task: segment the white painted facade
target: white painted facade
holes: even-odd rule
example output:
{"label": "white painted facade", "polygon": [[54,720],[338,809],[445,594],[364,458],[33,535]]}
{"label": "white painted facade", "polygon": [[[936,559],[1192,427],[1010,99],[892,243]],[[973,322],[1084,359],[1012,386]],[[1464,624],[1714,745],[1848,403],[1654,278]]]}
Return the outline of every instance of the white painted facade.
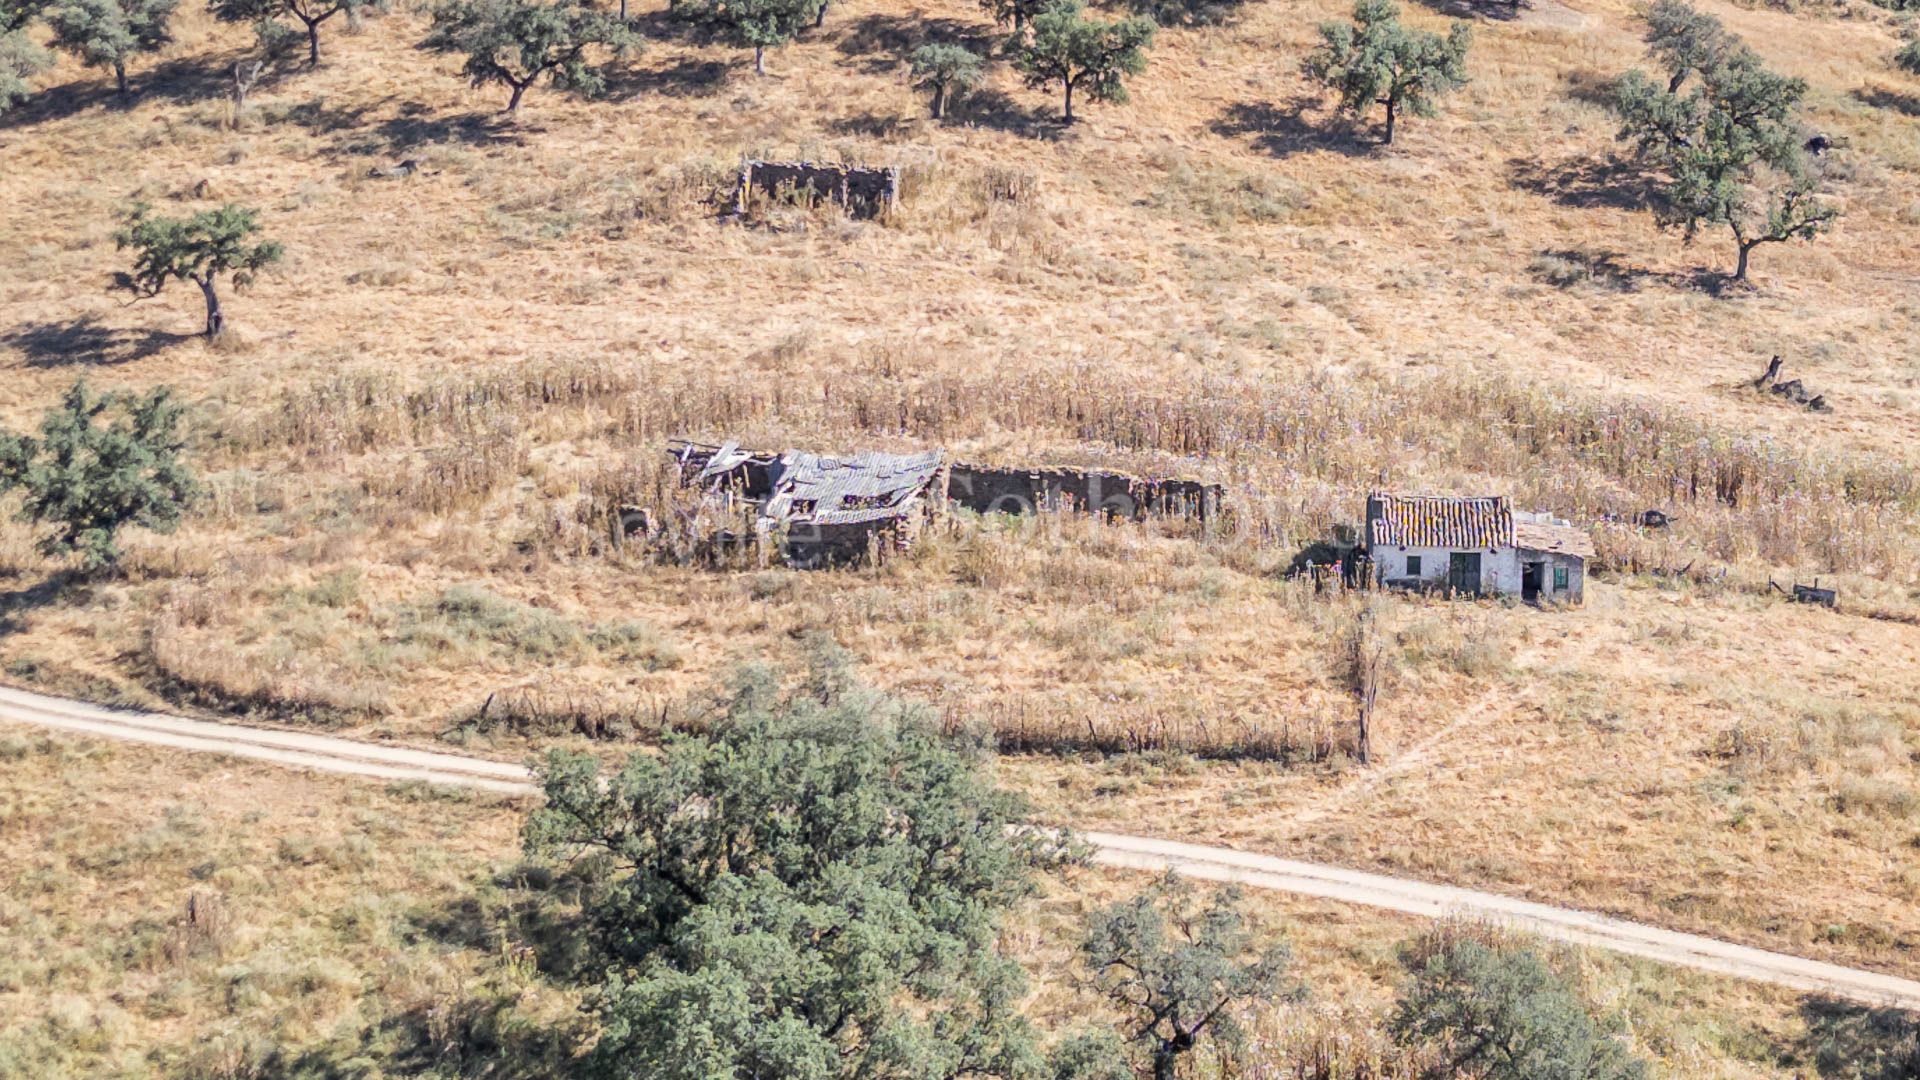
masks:
{"label": "white painted facade", "polygon": [[[1584,560],[1564,555],[1531,551],[1512,546],[1489,549],[1465,549],[1417,546],[1377,547],[1372,553],[1378,581],[1404,587],[1416,582],[1433,589],[1447,589],[1452,554],[1475,550],[1480,557],[1480,592],[1493,595],[1523,595],[1524,565],[1530,562],[1541,563],[1540,600],[1579,603],[1584,595]],[[1556,585],[1555,567],[1565,572],[1564,585]]]}

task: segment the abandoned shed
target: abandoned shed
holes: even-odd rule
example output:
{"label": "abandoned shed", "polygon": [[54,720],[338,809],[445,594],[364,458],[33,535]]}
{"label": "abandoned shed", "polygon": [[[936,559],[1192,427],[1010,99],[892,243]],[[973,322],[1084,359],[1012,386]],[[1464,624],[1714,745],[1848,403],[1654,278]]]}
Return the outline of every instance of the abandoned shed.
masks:
{"label": "abandoned shed", "polygon": [[1586,563],[1596,553],[1588,533],[1549,515],[1513,511],[1506,497],[1448,497],[1375,493],[1367,500],[1365,538],[1378,581],[1383,585],[1476,594],[1516,595],[1529,602],[1582,603]]}
{"label": "abandoned shed", "polygon": [[906,456],[867,451],[843,459],[794,449],[778,455],[749,452],[732,442],[716,446],[677,441],[668,447],[680,468],[682,483],[702,488],[716,498],[745,500],[757,507],[756,528],[779,535],[783,559],[794,566],[813,567],[858,561],[877,551],[903,551],[913,543],[928,517],[943,507],[947,472],[943,453],[936,449]]}

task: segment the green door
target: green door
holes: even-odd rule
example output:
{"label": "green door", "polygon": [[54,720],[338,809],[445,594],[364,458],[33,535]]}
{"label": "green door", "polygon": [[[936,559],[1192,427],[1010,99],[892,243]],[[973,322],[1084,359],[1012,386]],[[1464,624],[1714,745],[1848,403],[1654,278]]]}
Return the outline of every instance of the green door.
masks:
{"label": "green door", "polygon": [[1467,593],[1479,593],[1481,586],[1481,578],[1480,574],[1481,558],[1478,552],[1455,552],[1450,555],[1448,580],[1450,591]]}

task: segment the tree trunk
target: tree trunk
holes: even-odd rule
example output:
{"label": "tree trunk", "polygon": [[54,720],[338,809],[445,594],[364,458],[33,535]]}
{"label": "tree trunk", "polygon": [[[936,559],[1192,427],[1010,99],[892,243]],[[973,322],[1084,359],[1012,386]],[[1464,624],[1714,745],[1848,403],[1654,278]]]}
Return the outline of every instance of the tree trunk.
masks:
{"label": "tree trunk", "polygon": [[1171,1043],[1164,1041],[1155,1046],[1153,1057],[1153,1070],[1154,1080],[1176,1080],[1178,1053]]}
{"label": "tree trunk", "polygon": [[1070,124],[1074,122],[1073,107],[1073,81],[1064,81],[1064,107],[1063,111],[1064,123]]}
{"label": "tree trunk", "polygon": [[818,7],[816,14],[814,25],[815,29],[823,26],[829,4],[825,2],[821,2]]}
{"label": "tree trunk", "polygon": [[764,76],[766,72],[764,61],[765,47],[762,45],[756,45],[754,54],[755,60],[755,72],[757,76]]}
{"label": "tree trunk", "polygon": [[619,9],[619,17],[623,22],[628,21],[628,9],[627,0],[620,0]]}
{"label": "tree trunk", "polygon": [[129,85],[124,62],[116,60],[113,65],[118,93],[124,95],[129,92]]}
{"label": "tree trunk", "polygon": [[1386,122],[1383,143],[1385,145],[1391,145],[1395,134],[1397,118],[1397,102],[1392,96],[1386,99]]}
{"label": "tree trunk", "polygon": [[510,83],[511,89],[511,96],[506,111],[511,114],[517,114],[524,91],[532,80],[526,82]]}
{"label": "tree trunk", "polygon": [[205,334],[210,340],[217,338],[224,332],[225,326],[224,315],[215,289],[213,277],[210,273],[207,277],[193,279],[202,291],[206,309],[206,321]]}
{"label": "tree trunk", "polygon": [[932,118],[937,120],[944,118],[948,89],[946,83],[935,83],[934,92],[932,103]]}
{"label": "tree trunk", "polygon": [[309,50],[308,67],[317,67],[320,61],[320,39],[317,21],[306,22]]}
{"label": "tree trunk", "polygon": [[1739,242],[1738,256],[1736,270],[1732,280],[1736,282],[1743,282],[1747,281],[1750,254],[1753,249],[1760,241],[1743,241]]}

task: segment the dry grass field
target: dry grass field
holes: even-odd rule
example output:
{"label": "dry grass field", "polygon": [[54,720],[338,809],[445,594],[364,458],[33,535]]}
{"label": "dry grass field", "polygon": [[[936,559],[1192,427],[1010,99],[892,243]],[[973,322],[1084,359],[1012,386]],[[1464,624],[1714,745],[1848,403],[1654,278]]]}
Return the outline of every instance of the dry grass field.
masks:
{"label": "dry grass field", "polygon": [[[514,919],[518,807],[168,751],[10,733],[0,740],[0,856],[15,883],[0,899],[0,929],[15,943],[0,971],[0,1073],[28,1076],[227,1078],[284,1075],[329,1062],[363,1076],[368,1062],[329,1058],[342,1046],[386,1049],[391,1068],[457,1067],[441,1047],[524,1046],[529,1020],[565,1026],[575,1002],[540,976],[532,924]],[[1870,1011],[1592,953],[1573,960],[1592,999],[1625,1017],[1634,1047],[1656,1060],[1661,1076],[1729,1078],[1849,1075],[1834,1064],[1872,1052]],[[1296,1046],[1326,1030],[1348,1041],[1386,1008],[1400,977],[1394,949],[1418,929],[1417,923],[1321,902],[1261,894],[1248,898],[1258,936],[1288,941],[1308,999],[1253,1018],[1258,1040]],[[1073,941],[1087,909],[1129,895],[1143,883],[1137,875],[1083,871],[1053,883],[1007,935],[1033,976],[1031,1011],[1046,1030],[1072,1030],[1099,1006],[1074,984]]]}
{"label": "dry grass field", "polygon": [[[1008,775],[1055,821],[1150,831],[1502,890],[1915,976],[1920,959],[1920,121],[1920,82],[1891,69],[1897,24],[1873,5],[1706,5],[1778,68],[1809,80],[1808,124],[1842,144],[1826,165],[1844,221],[1819,242],[1761,248],[1752,290],[1719,288],[1732,245],[1663,234],[1614,177],[1615,123],[1594,95],[1642,52],[1624,0],[1541,0],[1514,19],[1476,18],[1471,85],[1383,149],[1333,115],[1299,73],[1319,20],[1345,15],[1337,0],[1254,0],[1223,26],[1161,31],[1126,106],[1089,106],[1070,129],[1001,62],[949,124],[927,121],[902,57],[926,37],[987,43],[993,30],[970,4],[845,0],[756,79],[747,53],[683,41],[651,10],[647,50],[622,63],[603,102],[534,89],[516,121],[417,45],[426,18],[404,6],[331,31],[326,64],[264,85],[236,116],[222,80],[249,36],[186,6],[174,46],[133,70],[134,100],[66,60],[0,126],[0,422],[24,429],[77,377],[115,389],[170,385],[192,404],[192,452],[208,495],[174,536],[133,536],[122,572],[88,580],[34,554],[25,525],[0,526],[0,679],[98,699],[217,712],[518,757],[552,741],[617,747],[644,737],[744,660],[790,661],[824,633],[859,655],[864,676],[1003,736]],[[616,543],[607,521],[621,503],[678,506],[659,447],[675,435],[835,450],[945,446],[975,461],[1103,463],[1224,482],[1233,510],[1214,524],[962,519],[883,567],[809,574],[754,564],[709,568]],[[1583,611],[1319,594],[1284,571],[1374,488],[1492,493],[1594,525],[1602,556]],[[278,829],[334,837],[342,815],[395,820],[393,843],[276,869],[331,894],[438,895],[511,842],[504,810],[268,777]],[[286,262],[226,306],[236,329],[209,346],[192,288],[130,306],[107,291],[119,214],[140,198],[171,214],[230,201],[256,207]],[[724,225],[714,209],[744,155],[900,163],[905,199],[887,223],[795,211]],[[1792,1036],[1792,1002],[1720,986],[1704,1026],[1676,1019],[1694,984],[1612,967],[1603,978],[1662,996],[1676,1075],[1771,1075]],[[98,954],[59,992],[78,1022],[123,1026],[104,1046],[183,1046],[195,1022],[110,998],[122,954]],[[1389,648],[1374,766],[1353,766],[1343,647],[1362,607]],[[62,806],[64,745],[5,766],[12,807]],[[122,842],[113,814],[141,802],[124,788],[44,849],[66,859]],[[115,902],[156,956],[192,885]],[[1747,387],[1773,353],[1835,406],[1815,415]],[[369,942],[330,929],[272,963],[359,965]],[[284,1017],[293,1042],[320,1036],[351,1003],[358,969],[308,1010]],[[1842,590],[1838,611],[1788,606],[1767,584],[1820,577]],[[298,940],[319,918],[277,906],[240,916]],[[1333,939],[1367,917],[1286,904]],[[1661,534],[1605,522],[1652,506],[1678,515]],[[226,767],[172,762],[168,790]],[[409,157],[423,168],[405,180],[368,175]],[[1389,949],[1348,966],[1377,982]],[[138,783],[134,752],[98,750]],[[256,868],[288,860],[235,839]],[[6,936],[42,933],[9,912]]]}

